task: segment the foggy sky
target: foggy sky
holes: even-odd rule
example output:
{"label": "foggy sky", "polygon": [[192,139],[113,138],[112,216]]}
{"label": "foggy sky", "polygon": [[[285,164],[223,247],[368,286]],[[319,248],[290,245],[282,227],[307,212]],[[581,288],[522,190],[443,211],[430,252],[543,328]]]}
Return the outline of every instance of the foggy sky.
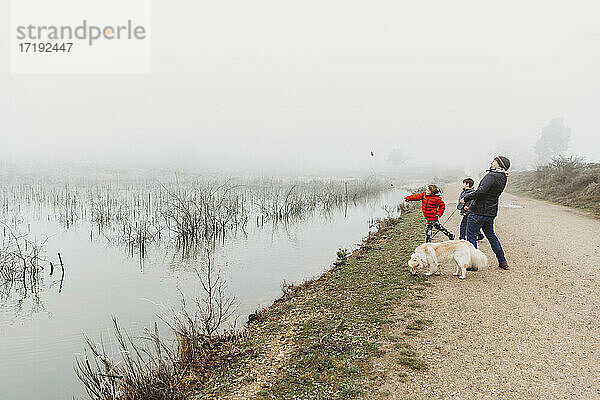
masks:
{"label": "foggy sky", "polygon": [[329,0],[281,1],[153,1],[151,74],[143,75],[13,75],[9,74],[8,23],[8,0],[0,0],[0,158],[7,161],[62,160],[128,167],[171,166],[191,169],[272,170],[308,173],[319,171],[353,171],[383,168],[388,153],[395,148],[405,152],[411,165],[434,164],[441,167],[486,168],[488,159],[500,152],[517,161],[534,163],[533,146],[542,127],[558,116],[572,129],[569,153],[584,155],[591,161],[600,161],[600,142],[598,112],[600,104],[600,26],[597,22],[600,6],[597,1],[566,2],[562,1],[429,1],[421,2]]}

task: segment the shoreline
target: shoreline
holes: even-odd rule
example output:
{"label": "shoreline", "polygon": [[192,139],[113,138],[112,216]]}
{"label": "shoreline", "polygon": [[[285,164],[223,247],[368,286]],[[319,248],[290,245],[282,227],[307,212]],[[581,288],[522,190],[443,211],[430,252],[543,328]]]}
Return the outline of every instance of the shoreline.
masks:
{"label": "shoreline", "polygon": [[[400,377],[406,377],[408,371],[426,369],[427,365],[416,352],[412,351],[405,340],[429,326],[431,322],[419,318],[420,301],[428,284],[424,276],[410,276],[406,262],[415,247],[421,243],[423,224],[420,212],[410,211],[398,219],[382,221],[376,232],[370,233],[344,263],[333,266],[318,278],[283,288],[284,294],[270,305],[254,314],[234,344],[237,353],[228,364],[213,373],[200,391],[195,393],[190,399],[317,399],[348,399],[359,398],[370,390],[370,386],[378,377],[373,361],[387,354],[393,354],[397,361]],[[401,324],[405,326],[404,337],[390,336],[387,332]],[[404,308],[406,312],[398,319],[398,308]]]}

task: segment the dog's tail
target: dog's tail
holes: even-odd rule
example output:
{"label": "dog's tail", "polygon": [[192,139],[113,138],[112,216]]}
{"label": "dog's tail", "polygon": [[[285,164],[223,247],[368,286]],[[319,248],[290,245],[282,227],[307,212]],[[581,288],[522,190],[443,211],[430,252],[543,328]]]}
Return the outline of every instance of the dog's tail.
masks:
{"label": "dog's tail", "polygon": [[470,248],[471,256],[471,266],[474,267],[481,269],[488,266],[488,259],[486,255],[481,251],[478,249],[476,249],[473,247]]}

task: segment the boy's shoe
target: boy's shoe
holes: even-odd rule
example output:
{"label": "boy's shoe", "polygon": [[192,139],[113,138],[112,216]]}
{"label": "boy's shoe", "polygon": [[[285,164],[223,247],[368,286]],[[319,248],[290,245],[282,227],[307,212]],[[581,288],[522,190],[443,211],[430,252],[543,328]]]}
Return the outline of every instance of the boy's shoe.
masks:
{"label": "boy's shoe", "polygon": [[474,266],[470,266],[466,268],[466,271],[478,271],[478,267]]}
{"label": "boy's shoe", "polygon": [[509,266],[507,262],[504,262],[499,264],[499,267],[505,270],[508,270],[509,268]]}
{"label": "boy's shoe", "polygon": [[455,235],[451,233],[450,233],[448,237],[449,237],[449,240],[453,240],[455,239]]}

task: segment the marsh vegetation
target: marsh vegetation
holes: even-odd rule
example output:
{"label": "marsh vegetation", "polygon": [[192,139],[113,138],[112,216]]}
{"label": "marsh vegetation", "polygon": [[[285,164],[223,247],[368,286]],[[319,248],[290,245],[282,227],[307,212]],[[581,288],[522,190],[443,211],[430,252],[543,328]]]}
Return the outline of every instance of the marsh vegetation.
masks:
{"label": "marsh vegetation", "polygon": [[157,322],[140,337],[130,337],[119,324],[117,318],[113,316],[113,331],[117,349],[108,350],[102,342],[98,343],[88,336],[87,341],[88,348],[84,356],[76,360],[76,374],[84,385],[88,395],[92,400],[183,399],[203,385],[210,374],[227,364],[242,353],[235,345],[243,335],[231,326],[225,327],[235,310],[236,303],[235,298],[228,295],[225,281],[214,267],[210,251],[206,251],[204,269],[195,271],[203,293],[188,305],[183,294],[180,310],[168,310],[161,320],[169,328],[166,334],[161,334]]}
{"label": "marsh vegetation", "polygon": [[2,239],[0,243],[0,306],[4,305],[12,298],[17,298],[21,304],[28,298],[33,299],[34,305],[39,305],[39,296],[44,277],[60,276],[58,292],[61,292],[65,271],[61,256],[59,252],[54,262],[46,255],[44,247],[45,241],[36,241],[31,234],[18,231],[18,227],[0,222],[0,229],[2,229]]}
{"label": "marsh vegetation", "polygon": [[[362,236],[378,225],[376,219],[396,215],[401,211],[397,206],[404,193],[375,178],[346,179],[203,177],[171,173],[154,178],[140,176],[46,177],[18,176],[5,178],[0,188],[0,219],[3,231],[0,253],[0,328],[7,330],[0,347],[8,362],[24,359],[12,349],[23,348],[32,340],[45,344],[43,351],[33,347],[25,353],[28,358],[50,369],[41,379],[46,379],[53,399],[84,395],[78,376],[90,399],[171,398],[173,386],[195,388],[207,385],[208,372],[219,368],[218,364],[247,356],[237,321],[245,322],[250,313],[276,298],[282,281],[298,282],[319,274],[334,261],[343,265]],[[26,398],[34,392],[17,369],[1,368],[0,383],[9,398]],[[85,346],[86,350],[77,360],[76,374],[65,374]],[[87,341],[81,335],[82,330],[88,334]]]}
{"label": "marsh vegetation", "polygon": [[389,188],[383,181],[368,178],[344,180],[247,178],[211,178],[175,175],[159,179],[132,179],[98,180],[82,179],[78,181],[28,182],[16,181],[0,187],[0,216],[15,221],[22,217],[24,209],[32,210],[36,215],[60,222],[67,230],[80,222],[91,223],[90,238],[98,237],[109,242],[122,245],[131,252],[144,255],[148,245],[160,242],[174,244],[183,249],[196,244],[224,240],[228,234],[245,233],[248,225],[283,224],[293,222],[315,213],[326,215],[336,208],[355,206],[376,196]]}

